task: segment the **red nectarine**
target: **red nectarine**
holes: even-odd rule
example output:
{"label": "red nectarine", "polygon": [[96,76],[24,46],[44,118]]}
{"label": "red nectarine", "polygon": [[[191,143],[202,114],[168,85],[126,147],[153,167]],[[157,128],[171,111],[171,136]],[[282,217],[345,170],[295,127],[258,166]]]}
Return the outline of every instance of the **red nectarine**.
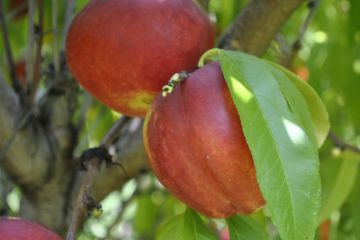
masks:
{"label": "red nectarine", "polygon": [[158,96],[153,103],[146,118],[144,128],[144,137],[145,147],[152,167],[160,182],[171,192],[190,207],[210,217],[228,217],[236,213],[245,214],[251,213],[265,204],[256,179],[256,173],[252,157],[244,136],[239,116],[225,82],[218,62],[212,62],[192,73],[189,78],[179,85],[166,97]]}
{"label": "red nectarine", "polygon": [[174,73],[182,70],[193,71],[201,54],[213,46],[214,38],[211,24],[204,12],[191,0],[92,0],[75,18],[68,32],[66,49],[68,65],[78,82],[87,90],[99,100],[111,108],[126,115],[135,116],[145,116],[147,110],[155,95],[160,92],[162,87]]}
{"label": "red nectarine", "polygon": [[46,228],[36,223],[18,218],[4,217],[0,217],[0,240],[61,240],[62,238]]}

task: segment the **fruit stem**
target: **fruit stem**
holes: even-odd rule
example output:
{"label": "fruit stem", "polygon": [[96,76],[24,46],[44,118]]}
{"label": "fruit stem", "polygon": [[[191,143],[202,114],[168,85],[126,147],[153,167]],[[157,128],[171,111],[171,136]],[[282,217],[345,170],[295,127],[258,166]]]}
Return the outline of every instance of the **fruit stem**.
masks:
{"label": "fruit stem", "polygon": [[172,92],[174,88],[189,77],[190,75],[189,73],[185,71],[180,71],[182,72],[176,73],[170,78],[170,79],[167,85],[165,85],[162,89],[162,96],[165,97],[170,93]]}

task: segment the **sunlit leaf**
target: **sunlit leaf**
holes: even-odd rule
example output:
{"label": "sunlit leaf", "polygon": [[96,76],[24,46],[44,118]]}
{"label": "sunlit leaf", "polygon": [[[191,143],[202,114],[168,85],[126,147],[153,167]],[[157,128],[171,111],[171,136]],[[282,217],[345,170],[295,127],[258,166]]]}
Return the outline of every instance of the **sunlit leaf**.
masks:
{"label": "sunlit leaf", "polygon": [[[307,103],[307,107],[310,111],[313,127],[314,128],[318,147],[320,147],[324,142],[326,138],[330,128],[329,117],[325,107],[320,98],[314,90],[305,81],[301,79],[291,72],[279,65],[269,62],[272,66],[278,69],[286,75],[288,79],[296,86],[303,96]],[[277,78],[279,82],[282,78]]]}
{"label": "sunlit leaf", "polygon": [[273,75],[278,82],[280,89],[286,100],[292,113],[295,118],[303,127],[313,144],[316,149],[318,144],[315,134],[315,127],[313,121],[309,121],[312,116],[309,110],[306,100],[296,87],[289,79],[282,70],[274,69],[271,64],[268,69]]}
{"label": "sunlit leaf", "polygon": [[294,111],[301,111],[301,109],[290,109],[286,99],[282,93],[277,80],[268,64],[257,58],[240,52],[224,51],[218,51],[222,69],[230,91],[240,116],[244,133],[253,156],[257,172],[257,177],[260,187],[272,216],[273,221],[283,239],[313,239],[317,223],[316,216],[318,212],[320,199],[320,181],[318,169],[319,166],[317,152],[312,142],[301,124],[294,115]]}

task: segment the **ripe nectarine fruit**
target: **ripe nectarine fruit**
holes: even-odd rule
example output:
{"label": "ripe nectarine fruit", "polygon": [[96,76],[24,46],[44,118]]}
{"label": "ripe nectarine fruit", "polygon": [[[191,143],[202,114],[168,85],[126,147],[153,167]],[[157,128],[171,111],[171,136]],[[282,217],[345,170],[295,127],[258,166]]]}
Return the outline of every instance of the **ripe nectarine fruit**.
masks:
{"label": "ripe nectarine fruit", "polygon": [[69,68],[79,83],[95,97],[109,107],[126,115],[135,116],[145,116],[147,110],[155,95],[159,93],[162,87],[174,73],[182,70],[193,71],[201,54],[214,45],[214,35],[210,21],[201,9],[191,0],[92,0],[75,18],[70,27],[67,38],[66,51]]}
{"label": "ripe nectarine fruit", "polygon": [[210,217],[223,218],[236,214],[247,214],[251,213],[263,205],[264,201],[256,179],[256,173],[252,157],[243,133],[239,116],[228,89],[218,62],[212,62],[195,71],[183,82],[174,88],[173,92],[164,97],[158,96],[153,103],[146,118],[144,128],[144,137],[145,147],[152,167],[160,182],[172,193],[190,207]]}
{"label": "ripe nectarine fruit", "polygon": [[56,234],[44,227],[36,223],[18,218],[6,217],[0,217],[0,240],[61,240],[62,238]]}

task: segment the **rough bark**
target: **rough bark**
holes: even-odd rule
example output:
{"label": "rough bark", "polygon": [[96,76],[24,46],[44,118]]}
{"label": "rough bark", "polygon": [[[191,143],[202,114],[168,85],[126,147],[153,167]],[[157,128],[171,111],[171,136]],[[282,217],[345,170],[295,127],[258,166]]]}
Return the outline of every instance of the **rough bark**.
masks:
{"label": "rough bark", "polygon": [[263,54],[274,37],[279,31],[282,25],[298,7],[302,5],[305,1],[303,0],[252,0],[248,4],[237,18],[222,37],[219,42],[219,47],[226,49],[240,50],[259,56]]}
{"label": "rough bark", "polygon": [[44,133],[40,130],[36,124],[29,121],[23,121],[24,117],[24,111],[20,105],[18,97],[1,76],[0,77],[0,94],[1,98],[0,105],[0,147],[1,145],[0,159],[2,166],[6,172],[14,178],[16,178],[17,183],[32,188],[37,188],[41,187],[45,180],[51,165],[48,161],[44,162],[43,159],[51,159],[51,152]]}

